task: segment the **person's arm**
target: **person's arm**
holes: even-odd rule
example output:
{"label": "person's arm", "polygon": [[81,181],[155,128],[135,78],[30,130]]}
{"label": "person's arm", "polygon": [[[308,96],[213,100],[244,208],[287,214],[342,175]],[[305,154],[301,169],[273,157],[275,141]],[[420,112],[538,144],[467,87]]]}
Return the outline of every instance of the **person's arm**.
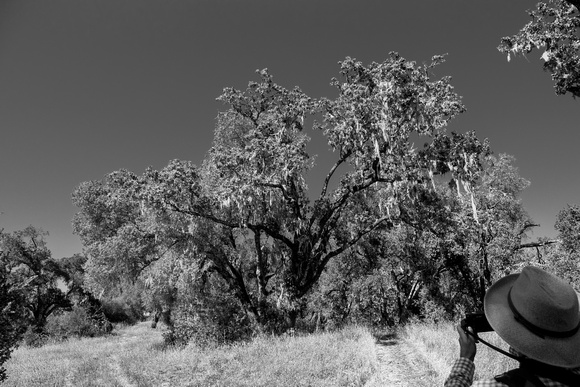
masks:
{"label": "person's arm", "polygon": [[445,387],[465,387],[472,386],[475,367],[473,362],[476,352],[476,347],[474,338],[470,335],[466,334],[459,325],[457,328],[459,334],[460,354],[460,358],[455,361],[449,375],[444,384]]}
{"label": "person's arm", "polygon": [[455,361],[451,369],[450,373],[445,382],[444,387],[464,387],[471,386],[473,381],[475,367],[474,363],[470,360],[466,358],[461,357]]}
{"label": "person's arm", "polygon": [[[460,357],[469,359],[473,363],[476,353],[477,349],[474,337],[470,334],[466,333],[461,326],[457,326],[457,330],[459,334],[460,353]],[[472,328],[468,328],[472,334],[473,334]]]}

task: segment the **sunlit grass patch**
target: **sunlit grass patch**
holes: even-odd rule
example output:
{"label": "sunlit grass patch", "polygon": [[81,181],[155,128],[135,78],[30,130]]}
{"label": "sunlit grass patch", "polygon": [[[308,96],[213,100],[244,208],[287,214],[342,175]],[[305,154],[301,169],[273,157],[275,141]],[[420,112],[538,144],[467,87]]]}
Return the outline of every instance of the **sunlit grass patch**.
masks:
{"label": "sunlit grass patch", "polygon": [[205,349],[190,345],[182,349],[174,349],[147,355],[145,352],[137,363],[134,357],[128,355],[121,358],[122,369],[139,385],[150,386],[165,384],[170,385],[215,386],[362,386],[376,369],[376,358],[374,348],[374,341],[370,333],[362,328],[350,328],[339,332],[319,334],[300,337],[259,337],[249,343]]}
{"label": "sunlit grass patch", "polygon": [[74,361],[71,359],[78,359],[82,357],[86,351],[86,348],[77,346],[73,341],[56,344],[51,344],[38,348],[31,348],[21,347],[12,353],[10,361],[6,364],[8,379],[2,386],[64,386]]}
{"label": "sunlit grass patch", "polygon": [[5,386],[17,387],[32,386],[121,386],[130,384],[142,387],[155,386],[362,386],[377,369],[376,356],[373,337],[366,329],[355,327],[335,332],[292,337],[262,336],[248,343],[212,348],[200,348],[194,345],[178,348],[162,347],[162,331],[149,329],[148,324],[144,323],[132,327],[122,328],[115,335],[89,339],[74,339],[38,348],[21,347],[14,352],[11,360],[7,363],[8,379]]}

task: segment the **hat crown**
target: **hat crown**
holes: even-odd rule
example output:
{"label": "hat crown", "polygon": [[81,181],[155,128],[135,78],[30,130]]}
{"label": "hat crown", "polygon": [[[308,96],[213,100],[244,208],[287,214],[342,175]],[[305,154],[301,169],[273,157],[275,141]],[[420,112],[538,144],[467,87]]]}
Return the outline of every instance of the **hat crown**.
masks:
{"label": "hat crown", "polygon": [[566,332],[575,328],[580,324],[579,304],[577,295],[572,286],[555,276],[535,267],[525,267],[518,277],[510,291],[510,295],[513,305],[519,314],[536,327],[553,332]]}

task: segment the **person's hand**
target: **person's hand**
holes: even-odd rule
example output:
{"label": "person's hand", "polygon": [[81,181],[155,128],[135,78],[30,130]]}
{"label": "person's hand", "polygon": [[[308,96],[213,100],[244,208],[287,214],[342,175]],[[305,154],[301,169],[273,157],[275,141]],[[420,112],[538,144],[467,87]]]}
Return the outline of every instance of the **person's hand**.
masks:
{"label": "person's hand", "polygon": [[[476,347],[475,340],[472,336],[465,333],[463,329],[458,324],[457,329],[459,335],[460,353],[460,357],[464,357],[469,359],[473,361],[475,357],[477,349]],[[473,332],[472,328],[469,327],[470,332]]]}

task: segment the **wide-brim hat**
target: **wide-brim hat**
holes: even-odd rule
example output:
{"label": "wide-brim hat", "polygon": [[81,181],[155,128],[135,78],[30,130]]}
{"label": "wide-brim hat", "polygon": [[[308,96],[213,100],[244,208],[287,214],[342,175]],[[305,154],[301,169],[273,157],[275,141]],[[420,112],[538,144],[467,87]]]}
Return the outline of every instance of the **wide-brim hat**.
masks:
{"label": "wide-brim hat", "polygon": [[580,316],[578,295],[570,284],[555,276],[537,267],[527,266],[518,274],[509,275],[499,280],[490,287],[486,293],[484,301],[484,312],[491,326],[503,340],[525,356],[543,363],[564,368],[580,367]]}

